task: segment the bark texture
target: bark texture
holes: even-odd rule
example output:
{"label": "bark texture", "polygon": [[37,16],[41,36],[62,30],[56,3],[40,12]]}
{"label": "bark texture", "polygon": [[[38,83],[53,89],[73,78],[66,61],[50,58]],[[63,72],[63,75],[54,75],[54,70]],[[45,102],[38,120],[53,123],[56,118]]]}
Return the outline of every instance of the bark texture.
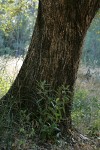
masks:
{"label": "bark texture", "polygon": [[[39,0],[38,14],[35,26],[28,52],[26,57],[20,70],[18,75],[15,80],[12,86],[8,92],[2,99],[8,99],[8,97],[13,98],[21,103],[25,102],[30,103],[30,100],[35,102],[36,91],[36,87],[37,81],[44,81],[44,80],[52,86],[52,88],[56,90],[61,85],[69,86],[69,90],[73,93],[73,87],[76,79],[79,62],[81,53],[81,49],[86,32],[90,24],[96,13],[99,8],[100,2],[99,0]],[[71,112],[72,101],[71,99],[65,104],[66,114],[66,120],[72,121],[68,118],[70,118]]]}

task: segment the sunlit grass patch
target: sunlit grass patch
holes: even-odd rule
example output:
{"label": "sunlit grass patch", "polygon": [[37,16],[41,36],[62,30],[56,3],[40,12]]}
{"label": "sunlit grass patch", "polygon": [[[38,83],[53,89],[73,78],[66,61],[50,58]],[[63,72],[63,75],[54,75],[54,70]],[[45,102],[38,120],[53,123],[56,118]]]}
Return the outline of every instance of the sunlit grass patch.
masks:
{"label": "sunlit grass patch", "polygon": [[10,81],[5,79],[4,77],[0,75],[0,97],[2,97],[9,89],[11,85],[11,82]]}

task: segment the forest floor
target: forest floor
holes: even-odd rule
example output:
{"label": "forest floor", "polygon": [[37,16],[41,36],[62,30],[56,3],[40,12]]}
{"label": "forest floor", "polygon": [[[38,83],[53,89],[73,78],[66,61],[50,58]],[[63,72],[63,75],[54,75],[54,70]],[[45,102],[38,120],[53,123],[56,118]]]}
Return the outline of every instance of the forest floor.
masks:
{"label": "forest floor", "polygon": [[[100,68],[96,67],[92,67],[88,66],[80,65],[78,73],[78,75],[75,86],[75,103],[73,107],[72,117],[73,119],[73,124],[77,130],[71,131],[72,133],[74,143],[73,145],[66,143],[64,139],[58,141],[59,144],[54,145],[49,141],[43,145],[42,146],[38,146],[35,144],[33,142],[30,138],[26,141],[26,136],[25,139],[19,139],[19,137],[15,136],[15,140],[12,145],[12,148],[8,150],[50,150],[48,149],[55,150],[99,150],[100,144],[100,132],[99,134],[100,128],[100,109],[99,111],[100,105]],[[8,81],[9,82],[13,82],[13,81],[17,74],[23,62],[23,58],[13,58],[11,57],[10,59],[6,58],[0,58],[0,79],[2,84],[0,84],[0,97],[8,90],[11,84],[12,83],[4,85],[5,84],[4,80]],[[0,141],[1,144],[0,147],[4,144]],[[7,89],[4,87],[8,86]],[[7,150],[9,149],[5,149],[3,150]],[[4,88],[6,89],[5,91]],[[0,139],[1,140],[1,136]]]}

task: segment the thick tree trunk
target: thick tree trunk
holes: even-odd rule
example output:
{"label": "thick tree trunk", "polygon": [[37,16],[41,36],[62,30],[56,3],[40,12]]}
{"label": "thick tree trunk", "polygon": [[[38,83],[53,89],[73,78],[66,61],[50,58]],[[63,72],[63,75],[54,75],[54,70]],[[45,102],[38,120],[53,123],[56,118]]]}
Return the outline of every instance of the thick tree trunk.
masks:
{"label": "thick tree trunk", "polygon": [[[30,103],[30,100],[35,101],[36,95],[36,91],[37,81],[45,81],[52,86],[53,90],[57,90],[60,85],[69,86],[69,90],[73,93],[73,88],[76,78],[81,53],[81,49],[84,37],[89,26],[95,14],[99,7],[99,0],[62,0],[40,0],[39,5],[38,14],[35,27],[32,38],[29,48],[28,53],[24,61],[20,71],[12,86],[8,92],[3,98],[4,99],[12,98],[19,101],[19,103],[23,104],[23,100],[25,104]],[[65,105],[66,115],[64,116],[66,121],[62,122],[66,125],[68,124],[71,125],[71,112],[72,100],[70,95],[69,101]]]}

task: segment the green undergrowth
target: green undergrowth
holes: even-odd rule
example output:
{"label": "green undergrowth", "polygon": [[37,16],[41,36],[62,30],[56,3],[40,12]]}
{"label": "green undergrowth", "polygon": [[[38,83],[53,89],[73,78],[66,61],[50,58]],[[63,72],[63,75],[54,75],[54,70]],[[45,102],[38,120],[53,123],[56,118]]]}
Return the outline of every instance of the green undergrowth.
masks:
{"label": "green undergrowth", "polygon": [[[55,96],[52,94],[53,92],[50,86],[45,83],[47,82],[41,82],[40,84],[39,82],[37,87],[38,87],[37,91],[39,99],[36,99],[35,106],[37,108],[34,113],[34,110],[33,112],[27,109],[18,108],[17,102],[16,102],[13,100],[9,100],[6,103],[2,101],[0,117],[0,123],[1,121],[0,128],[0,133],[2,141],[4,141],[4,145],[8,148],[8,147],[11,148],[11,147],[16,145],[17,143],[17,147],[21,148],[22,149],[25,145],[26,147],[26,141],[36,139],[36,142],[38,142],[38,139],[43,143],[47,141],[50,141],[52,144],[60,140],[57,140],[61,138],[61,133],[58,124],[63,120],[62,113],[64,114],[65,113],[64,104],[68,101],[68,97],[66,97],[66,91],[68,91],[68,88],[63,87],[65,86],[60,87],[58,91],[56,92],[56,96]],[[60,101],[59,94],[60,96],[62,91],[63,93],[62,101]],[[17,110],[16,114],[12,112],[13,108],[17,108],[16,110]],[[5,135],[3,135],[4,133],[5,131]]]}
{"label": "green undergrowth", "polygon": [[[10,149],[14,149],[17,147],[18,150],[25,149],[25,147],[27,147],[26,149],[29,149],[29,145],[31,145],[30,147],[34,149],[36,148],[36,143],[40,141],[43,142],[50,141],[50,143],[54,143],[55,142],[59,143],[59,139],[61,138],[61,134],[60,129],[58,125],[61,120],[63,120],[62,116],[62,112],[65,113],[64,106],[64,104],[68,101],[68,97],[66,95],[66,91],[68,91],[68,87],[66,88],[63,86],[57,91],[56,96],[52,95],[52,90],[49,85],[48,85],[44,82],[42,82],[38,84],[38,90],[39,98],[40,99],[36,100],[36,105],[37,109],[36,109],[35,113],[30,111],[27,109],[17,108],[17,110],[16,114],[13,114],[12,111],[13,107],[18,107],[16,103],[14,101],[10,100],[10,101],[6,103],[2,101],[2,106],[0,103],[0,148],[4,147]],[[77,129],[78,127],[79,132],[94,138],[98,138],[99,136],[99,126],[100,106],[97,97],[90,97],[89,95],[89,91],[87,90],[81,90],[79,89],[75,91],[72,114],[73,124],[73,126]],[[9,82],[7,83],[5,79],[1,78],[0,86],[0,90],[3,91],[0,93],[0,97],[4,94],[6,93],[10,86]],[[62,101],[60,101],[59,96],[63,91],[63,94]]]}
{"label": "green undergrowth", "polygon": [[72,114],[73,123],[76,128],[78,127],[78,130],[82,133],[86,135],[88,135],[92,137],[97,137],[97,138],[99,137],[100,125],[100,106],[99,97],[95,96],[90,96],[90,91],[86,90],[79,89],[75,91],[74,98]]}

